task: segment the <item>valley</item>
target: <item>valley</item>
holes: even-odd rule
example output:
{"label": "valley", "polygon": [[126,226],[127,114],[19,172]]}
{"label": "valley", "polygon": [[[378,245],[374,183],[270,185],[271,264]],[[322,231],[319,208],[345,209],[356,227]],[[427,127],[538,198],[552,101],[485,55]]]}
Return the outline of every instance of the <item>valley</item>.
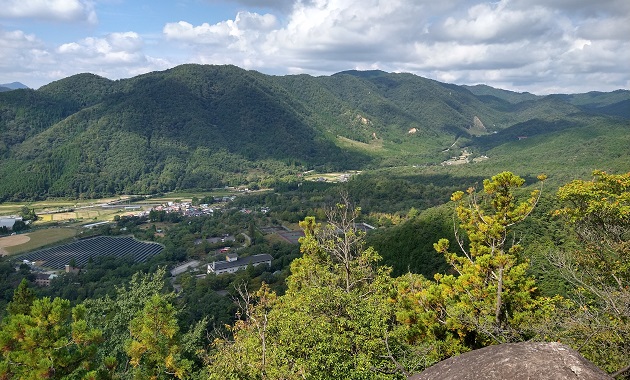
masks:
{"label": "valley", "polygon": [[[377,71],[347,71],[319,78],[306,75],[270,76],[232,66],[184,65],[115,82],[92,74],[77,74],[34,90],[25,89],[0,92],[0,215],[19,219],[18,229],[0,229],[0,340],[8,339],[18,320],[39,321],[39,310],[60,310],[59,339],[88,362],[66,368],[68,376],[110,379],[142,374],[167,363],[184,378],[291,378],[297,373],[313,378],[363,378],[401,379],[446,358],[493,344],[534,340],[566,343],[611,374],[629,363],[627,335],[630,331],[627,310],[609,305],[628,304],[628,260],[630,125],[630,91],[544,96],[506,91],[485,86],[457,86],[408,74]],[[170,356],[134,367],[132,333],[146,322],[169,326],[159,343]]]}

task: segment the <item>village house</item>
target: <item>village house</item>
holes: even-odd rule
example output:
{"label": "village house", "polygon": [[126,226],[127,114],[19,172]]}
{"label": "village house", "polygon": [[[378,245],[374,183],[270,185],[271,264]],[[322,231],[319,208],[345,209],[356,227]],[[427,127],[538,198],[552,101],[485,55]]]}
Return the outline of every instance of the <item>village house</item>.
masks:
{"label": "village house", "polygon": [[207,274],[213,274],[234,273],[241,269],[245,269],[250,265],[254,266],[263,265],[270,266],[273,258],[268,254],[259,254],[241,258],[235,253],[227,253],[225,261],[218,261],[208,264]]}
{"label": "village house", "polygon": [[23,221],[22,217],[12,216],[4,216],[0,217],[0,228],[5,226],[8,230],[12,230],[14,225],[16,221]]}
{"label": "village house", "polygon": [[47,273],[36,273],[35,276],[35,284],[41,287],[46,287],[50,286],[51,282],[51,280],[57,277],[57,274]]}

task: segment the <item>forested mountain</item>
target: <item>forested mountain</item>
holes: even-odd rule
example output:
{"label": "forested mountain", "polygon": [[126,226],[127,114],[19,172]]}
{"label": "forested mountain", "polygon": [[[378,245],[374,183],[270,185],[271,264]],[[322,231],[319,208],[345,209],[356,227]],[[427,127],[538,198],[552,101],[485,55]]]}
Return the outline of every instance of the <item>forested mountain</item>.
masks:
{"label": "forested mountain", "polygon": [[[120,193],[153,193],[177,189],[214,187],[229,184],[271,184],[279,178],[312,168],[327,170],[360,169],[414,164],[435,165],[467,148],[479,156],[494,151],[523,137],[546,136],[543,142],[560,141],[569,146],[585,144],[583,133],[573,133],[576,129],[602,125],[625,137],[629,121],[630,92],[623,90],[607,93],[541,96],[514,93],[482,86],[465,87],[442,83],[410,74],[392,74],[379,71],[346,71],[331,76],[315,77],[305,75],[271,76],[230,66],[182,65],[169,70],[113,81],[91,74],[79,74],[52,83],[37,90],[23,89],[0,93],[0,200],[64,196],[92,197]],[[609,157],[624,155],[623,138]],[[510,147],[510,154],[518,157],[520,147]]]}

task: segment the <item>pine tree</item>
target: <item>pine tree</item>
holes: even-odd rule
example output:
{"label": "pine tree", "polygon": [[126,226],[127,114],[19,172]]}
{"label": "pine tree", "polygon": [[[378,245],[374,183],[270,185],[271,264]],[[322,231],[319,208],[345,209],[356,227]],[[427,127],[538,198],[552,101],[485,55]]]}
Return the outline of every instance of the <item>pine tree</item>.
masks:
{"label": "pine tree", "polygon": [[34,291],[28,286],[28,282],[26,279],[22,279],[22,280],[16,289],[15,289],[12,301],[8,303],[7,307],[7,311],[10,315],[25,314],[29,314],[32,304],[36,297]]}

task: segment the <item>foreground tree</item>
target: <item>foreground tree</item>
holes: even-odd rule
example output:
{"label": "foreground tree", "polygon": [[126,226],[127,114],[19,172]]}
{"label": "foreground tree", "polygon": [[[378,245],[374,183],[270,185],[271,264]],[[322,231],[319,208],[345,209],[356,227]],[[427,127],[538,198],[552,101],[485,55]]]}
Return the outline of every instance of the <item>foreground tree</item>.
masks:
{"label": "foreground tree", "polygon": [[151,297],[143,308],[129,324],[129,329],[131,337],[127,344],[127,352],[130,358],[130,362],[133,367],[133,371],[135,378],[149,378],[154,379],[172,377],[182,379],[189,375],[192,365],[191,361],[181,358],[177,334],[179,330],[177,323],[176,310],[163,295],[156,294]]}
{"label": "foreground tree", "polygon": [[116,363],[117,370],[126,371],[129,360],[126,350],[126,342],[130,339],[129,324],[142,310],[147,301],[152,297],[163,292],[165,286],[164,277],[166,272],[165,268],[159,268],[154,274],[135,273],[128,285],[116,288],[116,295],[112,297],[107,296],[102,298],[85,300],[84,304],[87,310],[86,319],[90,326],[101,329],[107,339],[99,346],[97,358],[99,362],[103,362],[106,358],[109,363]]}
{"label": "foreground tree", "polygon": [[[449,320],[453,327],[457,326],[468,334],[474,334],[475,345],[483,345],[523,339],[523,327],[530,323],[529,318],[534,310],[539,306],[532,295],[535,289],[535,281],[526,275],[528,264],[519,255],[523,250],[518,240],[510,232],[510,228],[516,224],[521,222],[531,214],[540,196],[540,190],[533,190],[525,200],[517,202],[515,191],[524,184],[524,180],[510,172],[504,172],[483,181],[483,193],[478,193],[472,188],[468,189],[466,197],[462,191],[453,194],[452,200],[457,202],[456,213],[461,222],[460,228],[465,231],[469,243],[467,249],[459,233],[457,242],[463,255],[448,252],[449,241],[442,239],[435,245],[437,251],[443,253],[458,275],[437,276],[436,279],[444,291],[457,293],[455,297],[449,297],[447,304]],[[542,181],[546,178],[542,176],[538,178]]]}
{"label": "foreground tree", "polygon": [[29,314],[31,307],[33,303],[36,298],[34,291],[30,288],[26,279],[22,279],[22,280],[18,286],[15,290],[13,296],[12,301],[8,303],[7,307],[7,311],[10,315],[25,314]]}
{"label": "foreground tree", "polygon": [[[124,378],[132,374],[139,378],[147,374],[158,373],[163,377],[175,377],[189,375],[196,370],[191,360],[197,360],[197,366],[201,366],[201,359],[198,355],[201,348],[206,320],[199,321],[182,335],[176,329],[174,333],[172,324],[177,321],[177,313],[171,303],[174,298],[173,293],[164,293],[166,268],[158,268],[157,272],[150,274],[136,273],[128,285],[117,287],[117,294],[113,297],[86,300],[86,319],[89,325],[101,330],[106,338],[98,347],[95,363],[101,364],[96,374],[100,378]],[[147,328],[156,334],[153,338],[146,335]]]}
{"label": "foreground tree", "polygon": [[46,297],[34,300],[27,313],[10,314],[3,322],[0,332],[0,377],[5,378],[34,379],[48,378],[59,379],[73,372],[79,377],[93,367],[92,360],[98,343],[103,339],[100,330],[88,328],[85,318],[85,307],[80,305],[72,309],[69,301],[58,298],[52,299]]}
{"label": "foreground tree", "polygon": [[353,208],[346,199],[328,212],[332,218],[327,225],[318,224],[313,217],[307,217],[300,225],[306,234],[301,240],[302,257],[291,263],[291,274],[287,280],[288,289],[283,296],[278,297],[263,286],[242,309],[242,319],[232,328],[233,339],[217,339],[208,370],[211,378],[305,378],[322,379],[333,378],[356,379],[401,378],[407,373],[397,357],[403,343],[395,331],[395,312],[390,296],[394,289],[389,269],[377,266],[379,256],[372,248],[364,249],[362,245],[362,232],[356,230],[355,223],[359,210]]}
{"label": "foreground tree", "polygon": [[630,371],[630,286],[630,173],[615,175],[596,170],[591,181],[576,180],[560,188],[557,197],[567,205],[557,211],[573,228],[581,245],[576,249],[568,249],[554,254],[553,261],[561,270],[566,280],[573,285],[574,292],[571,296],[575,306],[567,313],[564,325],[565,330],[562,338],[578,348],[582,354],[615,375]]}
{"label": "foreground tree", "polygon": [[522,200],[518,200],[517,191],[524,183],[523,179],[509,172],[504,172],[484,181],[481,193],[472,187],[465,193],[460,191],[453,194],[452,199],[456,204],[456,214],[461,222],[456,230],[457,243],[462,253],[450,252],[448,239],[442,239],[434,245],[436,250],[444,255],[453,268],[454,274],[436,274],[434,283],[414,275],[404,276],[399,280],[398,302],[402,305],[398,320],[410,326],[409,336],[425,346],[428,359],[436,361],[455,354],[492,344],[530,339],[536,336],[535,327],[551,317],[555,300],[536,296],[535,280],[527,275],[528,264],[520,255],[522,248],[517,238],[510,233],[511,227],[521,222],[531,214],[540,196],[540,190],[534,190]]}

